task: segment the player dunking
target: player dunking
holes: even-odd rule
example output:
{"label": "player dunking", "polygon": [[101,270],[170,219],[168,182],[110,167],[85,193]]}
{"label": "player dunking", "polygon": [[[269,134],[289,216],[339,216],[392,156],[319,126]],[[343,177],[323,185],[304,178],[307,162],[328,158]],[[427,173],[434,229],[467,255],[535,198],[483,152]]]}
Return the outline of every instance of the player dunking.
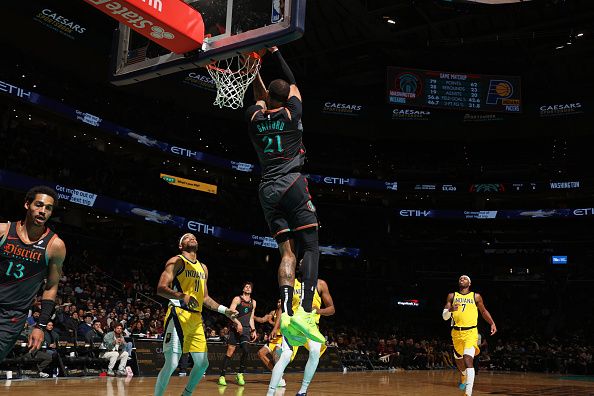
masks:
{"label": "player dunking", "polygon": [[457,366],[461,373],[461,379],[460,388],[464,390],[466,395],[472,395],[475,373],[473,366],[474,356],[480,353],[478,345],[478,333],[477,324],[479,311],[484,319],[491,325],[491,335],[495,334],[497,330],[495,323],[485,306],[482,297],[477,293],[470,291],[471,282],[470,277],[466,275],[462,275],[459,279],[459,292],[449,293],[447,299],[442,315],[444,320],[452,319],[452,328],[451,332],[454,348],[454,355]]}
{"label": "player dunking", "polygon": [[65,244],[46,224],[58,203],[58,196],[54,190],[45,186],[38,186],[32,188],[26,193],[24,206],[27,212],[23,221],[0,223],[0,363],[12,349],[24,326],[30,306],[45,278],[47,279],[42,296],[41,311],[37,325],[30,334],[28,344],[30,351],[38,350],[44,340],[44,333],[42,329],[46,327],[55,305],[55,300],[62,271],[62,267],[66,254]]}
{"label": "player dunking", "polygon": [[[268,396],[273,396],[278,385],[277,384],[281,383],[282,376],[286,367],[296,354],[299,346],[303,345],[309,352],[309,356],[305,368],[301,387],[296,396],[306,396],[309,385],[316,371],[321,356],[327,348],[325,342],[318,342],[308,339],[302,344],[295,345],[291,347],[283,340],[281,354],[273,369],[269,385]],[[313,300],[313,305],[317,325],[319,321],[320,316],[329,316],[334,315],[335,309],[331,295],[327,284],[324,280],[318,279]],[[295,292],[293,298],[292,303],[294,307],[298,306],[302,297],[303,289],[303,284],[299,279],[295,279],[294,288]],[[274,327],[278,328],[278,324]],[[324,307],[322,309],[322,302]]]}
{"label": "player dunking", "polygon": [[198,243],[196,237],[190,233],[182,235],[179,241],[180,254],[169,259],[166,263],[157,287],[158,294],[170,300],[165,319],[163,349],[165,357],[165,363],[158,376],[154,392],[155,396],[163,395],[172,374],[175,370],[183,353],[191,353],[194,364],[182,396],[190,396],[197,385],[202,378],[208,366],[207,348],[201,314],[203,307],[223,314],[232,319],[238,312],[217,303],[208,294],[207,282],[208,278],[208,268],[197,259]]}
{"label": "player dunking", "polygon": [[[324,342],[324,338],[318,330],[311,310],[314,291],[317,281],[319,256],[318,235],[318,221],[308,188],[306,179],[300,172],[304,163],[305,151],[302,141],[303,132],[301,123],[302,107],[301,96],[292,72],[277,48],[272,46],[271,51],[279,63],[288,81],[280,79],[272,80],[267,91],[260,76],[254,82],[254,92],[257,102],[246,110],[246,118],[249,124],[249,134],[253,145],[257,153],[262,171],[262,176],[259,188],[259,199],[272,235],[278,242],[281,258],[278,274],[282,313],[280,327],[284,336],[289,337],[289,344],[298,344],[304,342],[306,338],[319,342]],[[294,311],[291,303],[295,273],[296,256],[303,257],[303,276],[304,288],[303,299],[299,307]]]}
{"label": "player dunking", "polygon": [[253,286],[253,282],[245,282],[242,289],[242,295],[234,297],[229,309],[236,310],[239,312],[236,318],[232,319],[236,328],[230,329],[227,351],[222,366],[220,376],[218,381],[218,385],[225,386],[227,385],[225,378],[226,369],[238,345],[241,349],[240,366],[236,378],[238,385],[243,386],[245,383],[243,375],[246,367],[246,362],[248,354],[247,344],[256,340],[257,336],[255,325],[255,320],[261,323],[265,322],[268,318],[257,318],[254,316],[256,307],[256,300],[251,297]]}

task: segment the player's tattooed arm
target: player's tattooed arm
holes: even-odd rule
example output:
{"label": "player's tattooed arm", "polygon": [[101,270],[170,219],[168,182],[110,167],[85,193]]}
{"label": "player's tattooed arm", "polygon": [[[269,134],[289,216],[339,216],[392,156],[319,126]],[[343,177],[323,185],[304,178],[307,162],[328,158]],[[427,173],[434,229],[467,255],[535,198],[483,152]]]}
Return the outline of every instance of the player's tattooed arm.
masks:
{"label": "player's tattooed arm", "polygon": [[63,265],[66,255],[66,248],[64,243],[60,238],[56,238],[48,248],[49,252],[48,275],[47,280],[42,297],[43,300],[50,300],[55,301],[62,272]]}

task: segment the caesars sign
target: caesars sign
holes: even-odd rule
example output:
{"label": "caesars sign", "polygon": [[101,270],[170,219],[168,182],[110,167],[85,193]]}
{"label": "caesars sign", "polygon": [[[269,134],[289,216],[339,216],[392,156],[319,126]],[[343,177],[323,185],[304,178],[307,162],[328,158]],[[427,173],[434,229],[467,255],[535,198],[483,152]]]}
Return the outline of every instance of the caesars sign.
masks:
{"label": "caesars sign", "polygon": [[549,117],[580,114],[583,113],[583,106],[581,102],[576,102],[572,103],[560,104],[548,105],[544,105],[540,106],[539,111],[541,117]]}
{"label": "caesars sign", "polygon": [[323,104],[322,113],[329,114],[343,115],[350,116],[357,116],[361,115],[363,109],[363,105],[353,104],[349,104],[337,102],[328,101]]}
{"label": "caesars sign", "polygon": [[69,38],[74,39],[76,35],[81,35],[85,32],[87,28],[51,9],[45,8],[39,12],[34,16],[34,20],[38,21],[45,26]]}

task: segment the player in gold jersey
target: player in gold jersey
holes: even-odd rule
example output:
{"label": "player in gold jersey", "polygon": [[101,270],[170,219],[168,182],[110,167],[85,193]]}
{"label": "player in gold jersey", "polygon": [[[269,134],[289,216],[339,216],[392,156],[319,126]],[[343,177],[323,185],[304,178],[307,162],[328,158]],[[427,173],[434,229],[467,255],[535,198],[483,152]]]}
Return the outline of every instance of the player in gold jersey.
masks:
{"label": "player in gold jersey", "polygon": [[[321,356],[327,348],[325,344],[308,339],[302,344],[309,352],[309,357],[304,370],[304,375],[300,389],[296,396],[306,396],[308,387],[316,371]],[[316,323],[319,327],[319,322],[320,316],[330,316],[335,313],[335,309],[332,298],[327,284],[324,280],[318,279],[313,298],[312,305],[312,312],[314,313]],[[286,367],[296,354],[300,345],[289,345],[285,337],[283,337],[281,354],[273,369],[267,395],[272,396],[281,380],[283,374]],[[304,284],[296,277],[294,284],[294,292],[292,302],[293,307],[299,306],[303,297],[303,290]],[[273,332],[277,329],[280,324],[280,320],[278,320]],[[324,306],[322,309],[322,302]]]}
{"label": "player in gold jersey", "polygon": [[[267,368],[272,371],[276,362],[280,356],[283,337],[280,331],[280,316],[282,312],[281,307],[281,302],[280,298],[277,302],[277,307],[267,315],[270,319],[269,323],[273,325],[273,328],[269,336],[269,342],[260,348],[258,352],[258,356],[265,366]],[[278,387],[285,387],[285,381],[281,378]]]}
{"label": "player in gold jersey", "polygon": [[470,291],[471,282],[470,277],[466,275],[462,275],[459,279],[459,292],[449,293],[447,299],[442,315],[444,320],[451,320],[452,327],[451,331],[454,349],[454,355],[457,366],[461,373],[461,378],[460,389],[465,390],[465,395],[472,395],[475,373],[473,365],[474,356],[480,353],[478,345],[478,333],[477,324],[479,311],[484,319],[490,324],[491,328],[490,334],[494,335],[497,331],[494,321],[485,306],[481,295]]}
{"label": "player in gold jersey", "polygon": [[188,233],[182,236],[179,241],[180,254],[169,259],[161,275],[157,288],[157,294],[170,300],[165,319],[163,352],[165,356],[165,363],[158,376],[154,392],[155,396],[162,396],[168,384],[170,378],[177,366],[182,353],[190,353],[194,362],[193,368],[189,376],[188,382],[181,396],[190,396],[197,385],[202,378],[208,366],[207,348],[201,313],[203,307],[219,312],[232,319],[239,313],[219,304],[209,296],[207,287],[208,271],[207,267],[197,259],[198,242],[194,234]]}
{"label": "player in gold jersey", "polygon": [[[276,309],[271,311],[267,316],[271,319],[268,322],[274,326],[269,336],[269,342],[265,345],[258,351],[258,355],[260,359],[263,363],[269,370],[273,370],[273,362],[276,362],[275,355],[275,351],[281,347],[282,339],[282,334],[280,333],[280,329],[274,330],[278,327],[275,326],[277,319],[280,315],[281,309],[281,302],[280,298],[277,302],[277,306]],[[272,358],[271,360],[270,355]]]}

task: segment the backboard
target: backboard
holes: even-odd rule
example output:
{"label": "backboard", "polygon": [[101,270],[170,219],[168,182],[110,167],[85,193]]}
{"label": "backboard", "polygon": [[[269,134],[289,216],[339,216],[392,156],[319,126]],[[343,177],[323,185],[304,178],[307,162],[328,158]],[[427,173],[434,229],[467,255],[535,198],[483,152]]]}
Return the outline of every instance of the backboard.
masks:
{"label": "backboard", "polygon": [[126,85],[177,72],[203,66],[214,61],[276,45],[280,45],[300,38],[304,31],[305,9],[305,0],[183,0],[189,5],[197,10],[202,16],[205,28],[205,39],[201,50],[186,54],[174,54],[122,24],[115,33],[115,40],[112,50],[112,83],[116,85]]}

